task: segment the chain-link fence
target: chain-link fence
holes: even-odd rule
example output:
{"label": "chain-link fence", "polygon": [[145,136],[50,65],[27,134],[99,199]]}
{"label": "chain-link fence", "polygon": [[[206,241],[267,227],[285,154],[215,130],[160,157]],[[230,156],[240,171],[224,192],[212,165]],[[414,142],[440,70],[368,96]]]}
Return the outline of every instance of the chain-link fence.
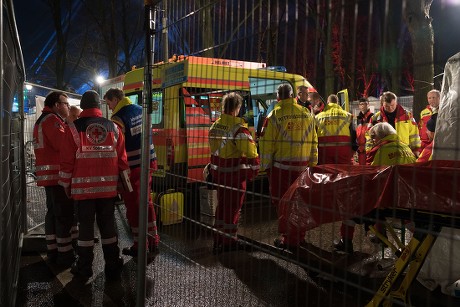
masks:
{"label": "chain-link fence", "polygon": [[[404,98],[399,100],[401,106],[412,109],[418,121],[421,110],[427,105],[426,93],[433,88],[441,89],[441,81],[433,78],[444,69],[447,58],[441,46],[432,41],[444,26],[442,20],[452,8],[447,1],[440,1],[430,9],[430,1],[176,1],[160,1],[161,7],[156,8],[157,30],[155,60],[166,62],[153,68],[151,121],[158,166],[153,175],[153,189],[161,239],[161,262],[138,270],[137,275],[146,274],[148,280],[165,280],[165,284],[147,282],[146,290],[136,299],[150,306],[184,305],[299,306],[375,306],[389,304],[437,306],[455,306],[458,302],[460,266],[455,256],[458,252],[458,166],[455,160],[406,165],[357,165],[350,160],[345,164],[327,162],[315,166],[310,151],[295,152],[296,148],[308,144],[304,123],[311,119],[319,128],[321,115],[314,120],[294,103],[282,114],[277,90],[281,84],[291,84],[294,97],[301,86],[325,98],[346,88],[351,102],[367,96],[379,97],[388,90]],[[134,103],[143,104],[144,70],[138,69],[124,74],[124,92]],[[41,190],[28,180],[28,228],[33,229],[41,209],[32,204]],[[237,91],[242,97],[240,112],[230,113],[222,105],[224,95]],[[134,292],[120,283],[114,301],[134,306]],[[452,116],[455,104],[450,111],[440,108],[438,120],[444,120],[442,127],[459,125]],[[261,171],[244,186],[239,185],[251,177],[250,168],[257,169],[250,146],[259,154]],[[405,124],[419,127],[407,113],[393,117],[394,126]],[[349,141],[348,137],[331,141],[318,133],[319,154],[331,146],[324,143]],[[447,104],[457,90],[454,83],[441,92],[441,101]],[[213,179],[205,182],[203,171],[209,162]],[[269,130],[270,122],[285,128],[276,133]],[[224,122],[226,115],[229,122],[242,124],[232,133],[227,133],[234,126]],[[409,151],[390,153],[393,157],[413,154]],[[376,102],[374,112],[386,112]],[[222,131],[214,134],[208,131],[219,126]],[[457,147],[458,129],[452,129]],[[438,143],[439,154],[448,145]],[[294,131],[301,131],[300,140],[296,140]],[[124,279],[133,279],[134,270]],[[31,159],[26,145],[25,157]],[[244,195],[243,207],[237,206]],[[328,118],[330,127],[336,118]],[[435,16],[432,24],[428,14]],[[417,139],[418,132],[409,136]],[[221,143],[212,145],[217,138]]]}

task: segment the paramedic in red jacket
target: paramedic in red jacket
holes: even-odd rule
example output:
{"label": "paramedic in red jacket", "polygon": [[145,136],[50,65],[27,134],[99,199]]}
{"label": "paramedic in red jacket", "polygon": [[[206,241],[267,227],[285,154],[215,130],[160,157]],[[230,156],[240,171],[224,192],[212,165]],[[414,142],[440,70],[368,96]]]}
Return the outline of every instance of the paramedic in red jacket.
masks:
{"label": "paramedic in red jacket", "polygon": [[[132,103],[128,97],[125,97],[123,91],[117,88],[111,88],[104,94],[104,99],[112,111],[111,120],[120,126],[125,138],[125,143],[127,156],[130,169],[130,180],[133,187],[133,192],[124,191],[122,195],[126,208],[126,215],[132,232],[134,244],[128,248],[124,248],[122,253],[136,258],[138,254],[139,222],[140,187],[141,183],[141,147],[142,141],[141,137],[142,123],[142,107]],[[148,194],[148,232],[147,249],[149,252],[148,256],[153,256],[158,246],[160,239],[157,230],[156,217],[150,191],[152,177],[149,175]],[[150,140],[150,171],[157,170],[156,154],[152,140]]]}
{"label": "paramedic in red jacket", "polygon": [[105,262],[105,273],[107,278],[114,278],[118,277],[124,262],[120,257],[120,252],[114,214],[114,199],[117,194],[117,187],[120,172],[129,169],[125,149],[124,138],[118,126],[111,121],[102,117],[102,113],[99,107],[99,95],[94,91],[88,91],[83,94],[80,105],[83,110],[79,118],[67,126],[65,136],[61,145],[60,162],[60,179],[59,184],[63,186],[67,195],[77,201],[80,230],[78,240],[78,259],[72,266],[71,272],[78,277],[86,279],[90,278],[93,273],[92,269],[94,241],[94,228],[95,216],[100,233]]}
{"label": "paramedic in red jacket", "polygon": [[430,142],[422,151],[420,155],[417,160],[417,162],[427,162],[431,160],[431,157],[433,149],[433,142],[435,131],[436,124],[438,113],[434,113],[428,121],[427,120],[426,127],[426,132],[427,136],[430,141]]}
{"label": "paramedic in red jacket", "polygon": [[432,139],[430,141],[429,135],[428,137],[426,126],[432,115],[437,113],[439,107],[440,101],[440,91],[434,89],[427,92],[427,98],[428,104],[425,109],[422,110],[420,114],[420,119],[418,125],[420,138],[421,142],[421,146],[420,151],[421,151],[427,146],[431,143]]}
{"label": "paramedic in red jacket", "polygon": [[359,108],[360,112],[357,117],[357,121],[356,136],[358,148],[357,152],[358,154],[358,161],[359,165],[366,165],[366,134],[370,126],[369,122],[373,114],[369,107],[369,102],[368,98],[359,98]]}
{"label": "paramedic in red jacket", "polygon": [[74,222],[74,209],[73,200],[67,197],[63,188],[58,185],[59,175],[59,154],[65,132],[65,119],[69,114],[69,109],[68,96],[62,92],[55,91],[48,94],[44,102],[44,108],[41,115],[36,122],[33,130],[34,150],[36,158],[36,165],[37,185],[45,187],[47,211],[45,218],[45,230],[48,260],[52,263],[56,263],[63,266],[70,267],[74,259],[74,253],[71,234],[72,229],[76,237],[78,235],[76,227],[73,228]]}
{"label": "paramedic in red jacket", "polygon": [[216,254],[226,250],[231,250],[237,248],[236,234],[237,232],[237,226],[246,190],[246,181],[252,179],[258,174],[259,168],[259,160],[256,145],[244,120],[238,116],[242,105],[243,99],[239,94],[233,92],[224,96],[222,102],[222,115],[212,125],[209,132],[209,141],[211,152],[211,161],[210,168],[214,183],[218,184],[217,188],[218,200],[215,216],[215,228],[225,234],[215,234],[213,252]]}

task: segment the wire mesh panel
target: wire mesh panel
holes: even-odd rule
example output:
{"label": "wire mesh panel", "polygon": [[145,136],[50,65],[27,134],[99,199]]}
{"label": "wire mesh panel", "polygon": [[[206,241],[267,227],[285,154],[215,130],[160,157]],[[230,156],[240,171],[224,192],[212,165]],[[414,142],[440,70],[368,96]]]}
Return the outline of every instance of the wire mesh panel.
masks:
{"label": "wire mesh panel", "polygon": [[[160,223],[169,209],[163,208],[161,191],[169,189],[186,193],[184,226],[163,225],[161,234],[167,238],[180,235],[185,227],[188,235],[199,234],[193,241],[200,253],[204,253],[201,240],[207,240],[208,253],[213,252],[222,264],[233,269],[250,289],[267,286],[262,279],[268,274],[280,283],[297,286],[282,297],[264,293],[264,299],[253,304],[268,305],[286,304],[349,305],[382,304],[386,299],[408,303],[405,291],[410,284],[432,300],[437,296],[414,281],[420,267],[407,259],[417,259],[430,248],[426,233],[436,235],[439,224],[455,227],[455,205],[446,208],[439,203],[423,209],[419,198],[428,197],[436,188],[432,185],[426,186],[427,195],[417,193],[420,180],[451,180],[437,177],[439,170],[426,165],[406,169],[392,168],[387,181],[371,181],[368,173],[379,165],[390,165],[379,158],[370,166],[359,166],[355,159],[344,160],[343,148],[335,153],[335,161],[321,157],[339,142],[350,141],[332,128],[338,115],[314,115],[318,144],[319,169],[312,167],[316,162],[313,152],[298,154],[297,147],[308,138],[295,138],[296,130],[307,131],[307,120],[295,121],[304,114],[296,104],[306,102],[299,99],[289,106],[282,107],[289,95],[280,97],[279,85],[290,84],[292,98],[303,90],[320,93],[319,99],[309,98],[313,111],[327,103],[324,114],[332,107],[328,95],[347,89],[346,101],[371,96],[378,97],[390,90],[405,99],[397,100],[418,137],[420,113],[427,105],[426,93],[433,88],[440,89],[441,79],[434,76],[442,71],[448,56],[442,54],[432,40],[444,25],[425,16],[447,11],[449,4],[444,1],[431,8],[431,2],[385,1],[198,1],[189,2],[164,1],[162,32],[159,45],[167,44],[168,56],[159,47],[156,54],[159,59],[169,58],[169,62],[153,68],[153,76],[161,80],[154,89],[159,105],[155,110],[154,141],[158,155],[159,170],[154,173],[154,188],[158,193],[156,204],[161,212]],[[245,167],[250,167],[248,148],[240,148],[245,138],[257,145],[261,171],[252,181]],[[258,266],[261,256],[287,260],[303,270],[291,274],[287,264],[281,265],[278,274]],[[447,305],[451,302],[457,276],[452,266],[443,270],[449,276],[449,286],[444,287],[441,301]],[[225,109],[226,95],[233,92],[241,95],[241,108],[236,111]],[[348,235],[350,245],[337,248],[336,242],[344,236],[343,224],[356,230],[353,236]],[[214,177],[210,185],[200,173],[210,161],[209,173]],[[216,273],[213,277],[217,286],[226,284],[227,276]],[[445,194],[456,204],[455,187],[450,185]],[[453,218],[438,220],[432,216],[438,209]],[[125,89],[135,82],[133,72],[125,75]],[[240,118],[247,130],[232,130]],[[386,109],[377,104],[374,111],[384,117]],[[386,246],[368,229],[378,229]],[[457,242],[451,235],[449,243],[452,253]],[[208,273],[204,268],[196,278],[206,279]],[[419,278],[425,286],[429,275],[420,274]],[[405,137],[398,127],[393,120],[401,140]],[[416,144],[410,148],[418,156],[419,150]],[[396,280],[405,278],[399,289]],[[244,197],[243,207],[239,208],[240,197]],[[390,208],[370,212],[370,208]],[[453,168],[452,181],[458,178]],[[247,275],[240,272],[246,264]],[[325,292],[314,292],[316,286]]]}
{"label": "wire mesh panel", "polygon": [[2,158],[0,162],[0,184],[1,188],[0,197],[0,235],[1,239],[0,254],[0,306],[11,306],[15,304],[16,292],[19,268],[21,239],[24,228],[24,195],[25,185],[24,181],[23,144],[23,134],[20,108],[22,107],[20,92],[22,83],[24,79],[24,73],[22,56],[18,41],[11,1],[2,1],[2,22],[1,26],[2,36],[2,44],[0,52],[2,59],[1,65],[2,78],[0,87],[1,91],[0,120],[0,134],[1,154]]}
{"label": "wire mesh panel", "polygon": [[[369,306],[389,305],[458,306],[460,266],[455,256],[459,249],[458,190],[458,56],[453,56],[458,50],[443,45],[442,30],[449,26],[445,16],[456,8],[448,1],[279,1],[240,0],[230,1],[159,1],[146,24],[155,25],[154,66],[147,68],[136,68],[124,74],[123,91],[126,98],[152,112],[146,124],[151,129],[157,164],[146,177],[152,176],[152,193],[160,237],[159,254],[148,258],[147,266],[139,265],[136,255],[125,255],[121,281],[92,289],[93,295],[81,296],[82,287],[70,283],[65,286],[73,297],[84,297],[86,305],[108,297],[118,305],[175,306],[191,305],[208,306]],[[422,133],[437,112],[436,137],[426,162],[416,162],[418,156],[427,155],[420,150]],[[148,231],[126,222],[127,210],[121,206],[117,212],[124,229],[135,233],[133,237],[120,234],[120,247],[131,247],[137,240],[136,231]],[[94,274],[91,280],[94,286],[105,281],[103,274]],[[104,267],[101,252],[98,248],[99,271]],[[29,184],[30,197],[39,191]],[[435,96],[432,102],[426,95],[430,93]]]}

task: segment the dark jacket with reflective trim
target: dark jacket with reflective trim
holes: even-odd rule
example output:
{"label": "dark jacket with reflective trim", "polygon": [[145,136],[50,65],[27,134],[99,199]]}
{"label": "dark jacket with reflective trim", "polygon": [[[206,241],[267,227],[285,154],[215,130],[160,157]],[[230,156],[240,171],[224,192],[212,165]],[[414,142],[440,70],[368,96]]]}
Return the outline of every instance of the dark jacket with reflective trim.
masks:
{"label": "dark jacket with reflective trim", "polygon": [[59,151],[61,146],[61,142],[65,133],[65,122],[60,116],[52,111],[49,107],[45,106],[41,115],[36,122],[34,126],[33,133],[34,151],[36,159],[35,163],[36,165],[37,185],[42,186],[49,186],[58,185],[59,175]]}
{"label": "dark jacket with reflective trim", "polygon": [[60,158],[60,179],[59,184],[65,187],[70,187],[72,198],[77,200],[103,198],[115,197],[117,194],[117,185],[120,172],[129,168],[126,156],[124,138],[118,126],[111,121],[102,117],[102,112],[98,109],[83,109],[79,119],[70,124],[66,129],[66,134],[62,146]]}
{"label": "dark jacket with reflective trim", "polygon": [[[142,141],[141,137],[142,123],[142,107],[134,104],[126,97],[119,102],[114,111],[111,119],[121,127],[125,137],[125,143],[128,162],[130,168],[140,167],[141,163],[141,145]],[[150,139],[150,160],[151,168],[154,162],[156,170],[156,155],[152,139]]]}

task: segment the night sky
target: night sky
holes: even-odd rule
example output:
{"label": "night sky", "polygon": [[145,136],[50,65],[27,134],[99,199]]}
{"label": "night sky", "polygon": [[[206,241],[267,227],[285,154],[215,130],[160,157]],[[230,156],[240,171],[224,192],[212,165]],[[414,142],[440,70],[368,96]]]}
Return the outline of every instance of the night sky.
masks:
{"label": "night sky", "polygon": [[[15,11],[19,34],[24,56],[26,69],[30,67],[50,39],[54,29],[50,13],[46,4],[42,1],[34,1],[14,0]],[[451,56],[460,51],[460,40],[457,33],[455,34],[460,27],[460,5],[454,6],[447,6],[448,3],[456,2],[453,0],[434,0],[430,12],[434,22],[432,22],[435,33],[435,44],[434,48],[435,56],[435,75],[443,71],[446,60]]]}

